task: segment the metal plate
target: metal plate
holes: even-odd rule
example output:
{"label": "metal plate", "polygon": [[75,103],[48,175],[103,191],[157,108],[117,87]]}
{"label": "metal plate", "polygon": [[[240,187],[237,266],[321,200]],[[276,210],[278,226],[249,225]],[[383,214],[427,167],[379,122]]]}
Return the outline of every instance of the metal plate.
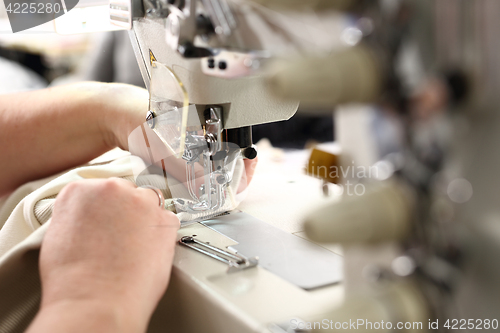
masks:
{"label": "metal plate", "polygon": [[232,239],[239,244],[232,247],[241,254],[247,257],[259,256],[259,266],[302,288],[308,290],[340,282],[343,278],[343,258],[340,256],[302,238],[286,232],[248,214],[241,212],[235,212],[213,219],[201,222],[206,226]]}

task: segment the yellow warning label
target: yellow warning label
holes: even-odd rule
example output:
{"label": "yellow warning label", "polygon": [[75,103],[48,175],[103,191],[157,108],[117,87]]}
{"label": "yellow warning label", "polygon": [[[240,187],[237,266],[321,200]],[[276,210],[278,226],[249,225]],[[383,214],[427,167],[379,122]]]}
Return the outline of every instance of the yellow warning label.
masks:
{"label": "yellow warning label", "polygon": [[156,65],[152,63],[155,61],[157,61],[157,60],[151,50],[149,48],[150,63],[152,67],[156,68]]}

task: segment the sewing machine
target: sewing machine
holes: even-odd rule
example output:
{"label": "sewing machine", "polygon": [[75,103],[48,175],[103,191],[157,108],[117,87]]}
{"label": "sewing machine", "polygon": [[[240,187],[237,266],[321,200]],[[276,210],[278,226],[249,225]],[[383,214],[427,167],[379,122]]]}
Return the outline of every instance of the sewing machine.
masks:
{"label": "sewing machine", "polygon": [[[445,39],[446,26],[432,25],[437,12],[442,14],[447,1],[241,1],[111,1],[111,22],[131,30],[131,38],[141,71],[151,94],[147,126],[158,135],[173,157],[186,161],[188,197],[172,202],[172,210],[198,215],[197,222],[181,227],[171,286],[152,319],[150,331],[163,331],[165,327],[184,332],[291,332],[308,322],[347,322],[354,321],[423,323],[406,329],[410,331],[444,329],[446,321],[473,316],[474,320],[493,320],[499,303],[487,295],[485,287],[496,289],[491,280],[471,269],[475,260],[484,272],[498,270],[490,255],[480,257],[486,247],[498,254],[491,232],[497,210],[485,180],[496,176],[483,167],[481,175],[460,169],[473,161],[471,145],[461,146],[453,160],[439,144],[418,146],[419,122],[412,120],[401,126],[403,133],[400,145],[390,151],[375,150],[372,141],[385,131],[370,128],[370,113],[351,103],[379,103],[400,109],[404,120],[411,113],[403,105],[410,86],[398,66],[398,57],[416,44],[423,74],[432,75],[451,63],[459,70],[444,90],[456,98],[441,107],[462,106],[468,88],[455,95],[458,81],[470,83],[469,69],[483,77],[483,101],[468,100],[496,123],[499,115],[490,111],[498,98],[489,94],[496,67],[481,49],[456,59],[443,47],[436,51],[429,41],[436,37],[459,53],[463,45],[456,39]],[[256,219],[260,211],[244,203],[239,211],[226,212],[231,184],[235,179],[237,157],[255,158],[250,126],[290,118],[298,107],[295,99],[312,106],[335,106],[348,104],[337,111],[338,140],[343,148],[339,165],[345,167],[355,160],[357,168],[376,165],[377,178],[346,174],[342,181],[366,186],[367,192],[332,202],[299,219],[287,213],[293,205],[304,207],[322,201],[309,182],[302,187],[309,199],[298,197],[273,198],[271,204],[290,223],[305,221],[305,235],[299,226],[292,234],[272,225],[274,221]],[[471,13],[489,9],[498,15],[498,5],[483,0],[474,4],[454,3],[454,8],[465,16],[449,14],[448,23],[458,26],[462,19],[474,27],[477,19]],[[496,137],[482,121],[473,121],[469,113],[465,117],[474,135]],[[458,215],[456,205],[470,201],[473,187],[476,196],[465,208],[481,221],[475,226]],[[344,243],[346,263],[333,252],[310,241]],[[469,43],[475,44],[481,35],[495,30],[494,17],[489,17],[490,24],[464,38]],[[334,12],[350,12],[347,20],[356,21],[349,28],[336,29],[329,24],[346,18]],[[445,193],[433,183],[443,171],[447,176]],[[490,165],[498,165],[498,160],[481,150],[480,157]],[[203,168],[203,184],[195,182],[196,164]],[[332,311],[342,300],[345,286],[348,300],[342,308]],[[338,34],[344,46],[330,52]],[[444,123],[459,126],[447,114]],[[450,219],[459,221],[456,228],[449,227]],[[485,303],[472,309],[474,299]],[[495,56],[499,48],[492,47],[489,52]],[[435,295],[443,295],[453,307]],[[437,131],[445,131],[447,127],[439,125]],[[278,181],[266,184],[285,186]],[[437,328],[428,325],[440,320]]]}
{"label": "sewing machine", "polygon": [[[112,23],[128,29],[143,78],[150,92],[150,107],[144,127],[138,131],[140,138],[144,130],[152,162],[168,167],[178,160],[186,176],[181,185],[169,183],[168,187],[173,198],[168,203],[168,208],[185,217],[180,230],[171,284],[151,321],[150,332],[170,329],[181,332],[257,332],[282,330],[294,318],[320,313],[342,298],[342,257],[337,253],[309,241],[301,234],[300,218],[287,206],[305,207],[306,201],[299,196],[286,195],[266,202],[268,211],[283,210],[280,220],[285,229],[277,227],[278,220],[268,223],[269,217],[255,209],[256,205],[263,207],[262,202],[234,210],[238,203],[238,182],[241,175],[241,158],[254,159],[257,154],[251,135],[251,125],[289,119],[297,111],[298,101],[286,101],[274,95],[268,86],[265,65],[288,49],[297,53],[315,43],[328,49],[330,42],[322,35],[307,39],[301,34],[282,37],[293,26],[310,27],[310,23],[287,17],[272,17],[277,13],[258,4],[220,1],[185,1],[178,2],[156,1],[110,1],[110,14]],[[315,190],[317,181],[303,176],[307,179],[300,189]],[[260,187],[265,191],[270,187],[281,188],[288,184],[272,182]],[[161,154],[152,148],[155,137],[161,139]],[[322,194],[309,196],[312,205],[322,201]],[[324,18],[325,24],[332,26],[331,19]],[[332,25],[339,27],[335,19]],[[169,175],[167,180],[175,182]]]}

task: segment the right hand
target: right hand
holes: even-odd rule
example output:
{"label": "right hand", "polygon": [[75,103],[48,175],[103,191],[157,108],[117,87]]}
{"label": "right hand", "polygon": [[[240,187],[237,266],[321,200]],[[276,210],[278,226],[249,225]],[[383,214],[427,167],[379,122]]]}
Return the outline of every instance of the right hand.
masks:
{"label": "right hand", "polygon": [[68,184],[57,196],[51,223],[42,244],[40,258],[40,269],[42,285],[42,300],[41,309],[63,303],[94,300],[113,309],[121,309],[119,316],[130,322],[140,330],[145,329],[152,313],[167,287],[171,270],[179,221],[174,214],[159,207],[157,195],[150,189],[137,188],[133,183],[120,179],[111,179],[103,180],[89,179]]}

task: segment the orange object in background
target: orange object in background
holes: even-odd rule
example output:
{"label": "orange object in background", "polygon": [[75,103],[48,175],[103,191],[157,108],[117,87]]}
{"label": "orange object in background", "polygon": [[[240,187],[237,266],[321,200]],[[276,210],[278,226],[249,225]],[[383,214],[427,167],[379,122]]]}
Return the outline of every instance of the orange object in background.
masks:
{"label": "orange object in background", "polygon": [[323,151],[316,148],[313,148],[312,152],[305,170],[308,175],[318,178],[331,183],[338,184],[340,180],[339,169],[339,157],[338,155]]}

